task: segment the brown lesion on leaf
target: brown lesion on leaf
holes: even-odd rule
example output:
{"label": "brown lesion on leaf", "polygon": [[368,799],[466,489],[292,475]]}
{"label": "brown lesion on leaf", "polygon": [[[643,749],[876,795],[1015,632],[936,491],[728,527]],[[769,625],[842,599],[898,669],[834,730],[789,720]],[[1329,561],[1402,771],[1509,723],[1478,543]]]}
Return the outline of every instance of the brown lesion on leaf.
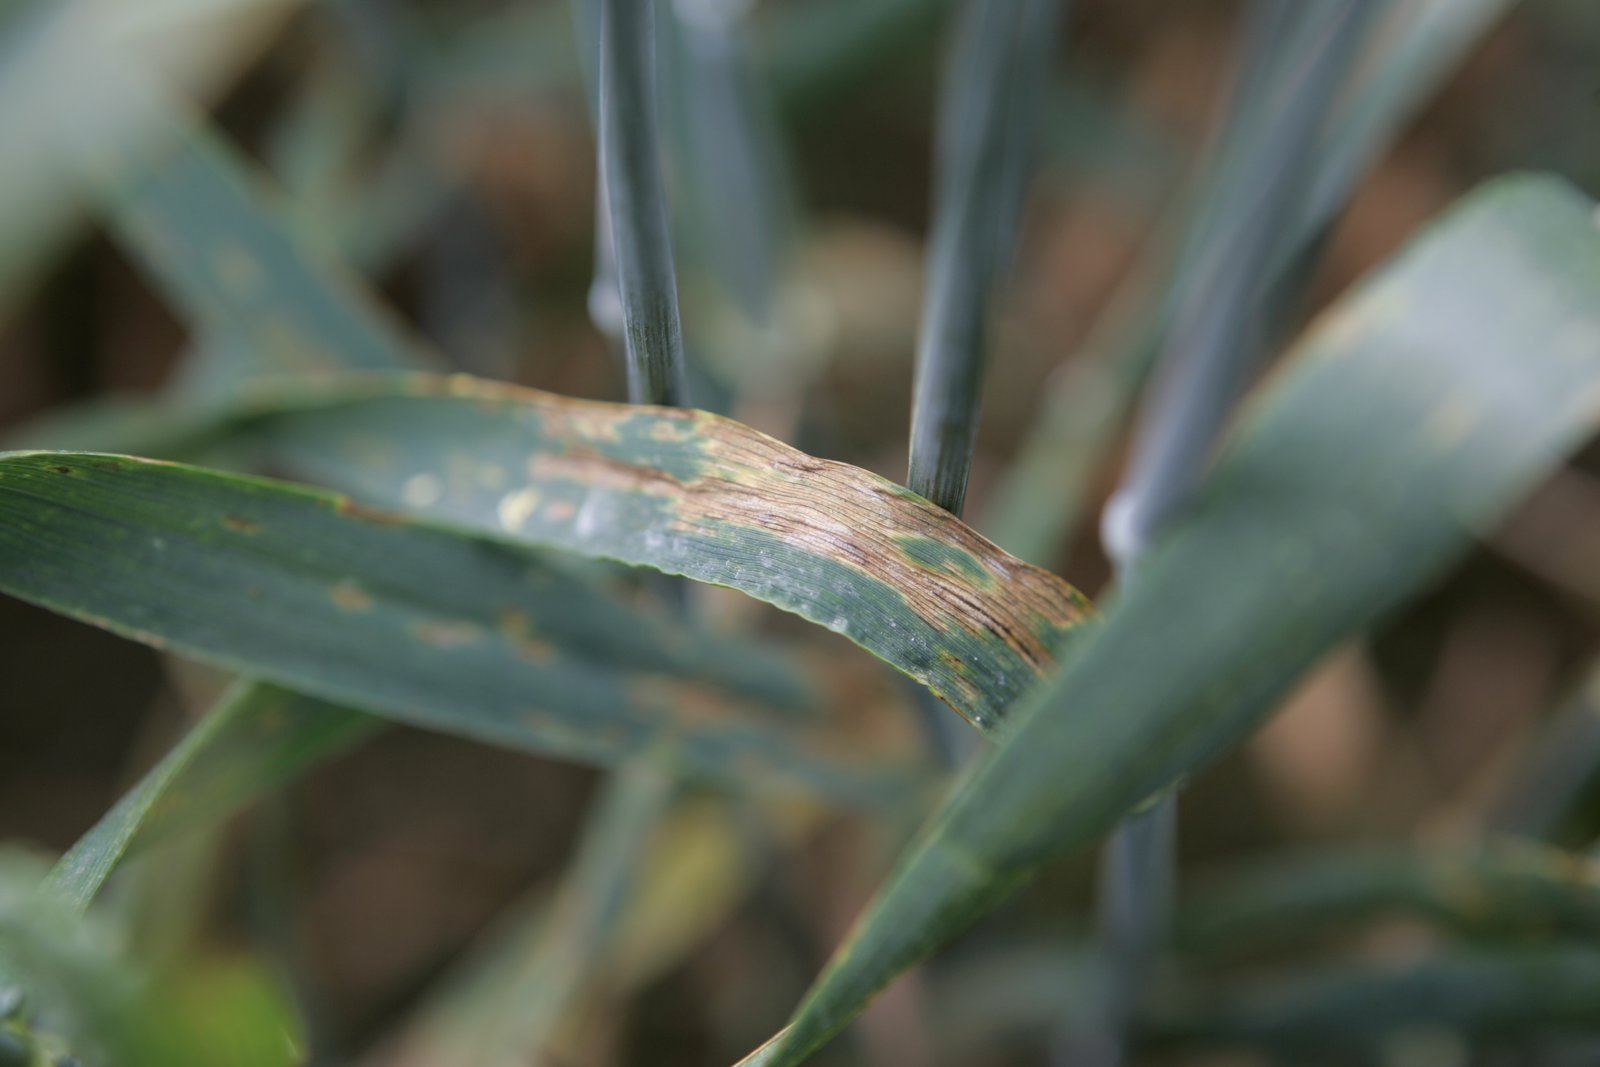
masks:
{"label": "brown lesion on leaf", "polygon": [[98,470],[108,472],[119,472],[123,469],[123,465],[117,462],[109,460],[95,460],[91,465]]}
{"label": "brown lesion on leaf", "polygon": [[349,611],[366,611],[372,608],[372,597],[353,579],[343,579],[330,587],[328,597],[339,608]]}
{"label": "brown lesion on leaf", "polygon": [[335,502],[335,508],[338,514],[380,526],[402,526],[410,524],[406,515],[370,507],[356,502],[341,495]]}
{"label": "brown lesion on leaf", "polygon": [[261,528],[259,524],[247,518],[233,514],[224,514],[221,518],[221,524],[229,529],[242,533],[249,534],[258,533]]}
{"label": "brown lesion on leaf", "polygon": [[[542,434],[554,445],[531,456],[526,473],[538,482],[568,481],[588,487],[648,495],[670,501],[678,530],[723,537],[730,526],[762,530],[806,554],[829,559],[896,590],[919,619],[941,633],[963,631],[981,640],[998,639],[1037,672],[1052,665],[1054,641],[1093,612],[1090,602],[1059,577],[1013,557],[946,512],[890,481],[851,465],[813,457],[735,421],[701,411],[633,406],[575,399],[499,383],[454,379],[444,388],[417,377],[412,391],[509,402],[536,410]],[[626,423],[649,419],[646,436],[657,441],[695,441],[702,462],[694,477],[686,480],[608,456],[604,446],[621,442]],[[926,537],[962,556],[961,566],[921,563],[905,550],[906,541]],[[968,561],[986,580],[962,572]],[[970,671],[970,666],[956,671],[958,688]]]}
{"label": "brown lesion on leaf", "polygon": [[47,469],[58,474],[69,475],[75,473],[73,468],[62,465],[47,465]]}

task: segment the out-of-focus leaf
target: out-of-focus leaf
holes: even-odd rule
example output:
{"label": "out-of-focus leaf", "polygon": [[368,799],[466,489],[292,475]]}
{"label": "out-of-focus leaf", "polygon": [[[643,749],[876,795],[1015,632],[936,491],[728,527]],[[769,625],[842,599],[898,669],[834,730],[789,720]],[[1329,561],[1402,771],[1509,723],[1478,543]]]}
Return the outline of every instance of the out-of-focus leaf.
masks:
{"label": "out-of-focus leaf", "polygon": [[1548,1036],[1555,1032],[1592,1031],[1600,1021],[1600,954],[1591,948],[1555,947],[1499,954],[1465,953],[1443,955],[1401,970],[1343,968],[1287,981],[1282,975],[1269,984],[1230,994],[1202,998],[1200,1005],[1156,1011],[1142,1023],[1142,1038],[1162,1044],[1250,1044],[1264,1047],[1291,1062],[1305,1062],[1309,1057],[1335,1062],[1367,1057],[1407,1040],[1453,1041],[1457,1048],[1467,1040]]}
{"label": "out-of-focus leaf", "polygon": [[836,630],[923,683],[978,725],[989,728],[1051,663],[1062,641],[1086,616],[1088,602],[1056,576],[1009,557],[954,518],[901,487],[859,468],[811,457],[734,421],[704,412],[605,404],[459,377],[445,379],[416,375],[286,392],[260,406],[279,410],[254,422],[273,454],[291,470],[377,506],[431,514],[503,537],[656,569],[734,588]]}
{"label": "out-of-focus leaf", "polygon": [[792,708],[807,701],[806,691],[785,663],[751,645],[670,629],[624,607],[520,548],[358,507],[343,497],[259,479],[130,458],[68,453],[0,454],[0,589],[161,648],[393,718],[494,743],[606,763],[670,737],[682,771],[806,787],[857,799],[882,796],[885,772],[860,773],[823,753],[827,741],[757,716],[730,693]]}
{"label": "out-of-focus leaf", "polygon": [[926,261],[927,287],[919,317],[907,486],[958,516],[962,514],[978,426],[992,302],[1010,268],[1027,184],[1033,167],[1038,112],[1065,3],[1060,0],[968,0],[955,20],[953,49],[940,94],[934,209]]}
{"label": "out-of-focus leaf", "polygon": [[1570,939],[1600,940],[1600,872],[1589,858],[1533,843],[1508,840],[1479,848],[1346,851],[1281,860],[1219,878],[1185,904],[1178,917],[1180,946],[1203,955],[1233,953],[1316,935],[1347,921],[1400,912],[1414,913],[1469,936],[1488,938],[1544,937],[1554,934]]}
{"label": "out-of-focus leaf", "polygon": [[204,350],[217,357],[237,353],[240,358],[192,369],[189,390],[211,396],[245,378],[274,371],[317,375],[340,370],[431,366],[437,361],[411,340],[353,276],[297,239],[285,214],[273,205],[260,177],[232,149],[173,104],[163,116],[161,134],[108,157],[111,218],[119,235],[172,299],[209,338]]}
{"label": "out-of-focus leaf", "polygon": [[814,0],[808,3],[775,7],[763,34],[767,61],[775,91],[791,109],[803,107],[873,68],[875,63],[910,41],[934,39],[938,19],[950,0]]}
{"label": "out-of-focus leaf", "polygon": [[[1051,560],[1064,534],[1077,522],[1095,470],[1124,421],[1148,367],[1165,334],[1172,309],[1163,305],[1163,293],[1176,283],[1172,233],[1155,236],[1146,263],[1129,277],[1077,356],[1056,374],[1014,463],[996,489],[987,515],[976,524],[1006,549],[1033,563]],[[1360,179],[1398,130],[1509,4],[1508,0],[1407,0],[1391,5],[1354,74],[1354,80],[1322,140],[1301,213],[1278,236],[1267,283],[1274,283],[1294,267],[1303,250],[1336,219]],[[1191,212],[1205,209],[1178,201],[1165,229],[1180,232]],[[1204,262],[1190,262],[1189,269],[1206,269]]]}
{"label": "out-of-focus leaf", "polygon": [[606,969],[609,949],[649,855],[648,846],[674,792],[675,784],[648,754],[615,769],[592,805],[574,861],[569,865],[549,907],[529,911],[518,930],[498,933],[486,958],[477,962],[449,994],[413,1028],[394,1061],[433,1067],[505,1067],[548,1059],[550,1043],[568,1011]]}
{"label": "out-of-focus leaf", "polygon": [[79,219],[86,194],[80,170],[85,154],[118,150],[151,134],[153,119],[143,87],[153,71],[203,97],[235,71],[265,39],[276,21],[295,7],[293,0],[177,0],[129,5],[113,0],[8,0],[0,9],[0,128],[12,160],[0,176],[0,309],[9,304],[28,280],[49,263],[48,250],[67,237]]}
{"label": "out-of-focus leaf", "polygon": [[120,859],[178,832],[222,820],[249,799],[287,781],[377,729],[382,721],[366,713],[335,706],[259,682],[237,682],[152,770],[61,858],[47,880],[45,887],[80,910],[85,908]]}
{"label": "out-of-focus leaf", "polygon": [[87,1062],[105,1062],[134,1067],[213,1067],[221,1062],[246,1067],[285,1067],[297,1061],[295,1021],[270,979],[247,958],[228,961],[188,961],[179,968],[152,976],[124,957],[112,932],[50,893],[39,891],[43,865],[8,850],[0,854],[0,971],[24,990],[33,1019],[49,1030],[32,1034],[43,1063],[68,1053]]}
{"label": "out-of-focus leaf", "polygon": [[893,976],[975,921],[1049,858],[1089,843],[1134,806],[1247,736],[1297,676],[1329,648],[1396,608],[1445,568],[1536,479],[1588,434],[1600,412],[1600,241],[1587,199],[1556,179],[1520,176],[1487,185],[1319,321],[1291,362],[1252,406],[1191,510],[1152,546],[1138,576],[1099,625],[1077,642],[1064,668],[1021,702],[1002,745],[974,768],[902,860],[785,1029],[751,1058],[751,1063],[796,1064],[854,1016]]}
{"label": "out-of-focus leaf", "polygon": [[1102,1021],[1094,1013],[1108,995],[1103,959],[1094,953],[1034,943],[971,954],[930,973],[929,1010],[941,1063],[960,1064],[994,1052],[995,1046],[1009,1041],[1034,1042],[1043,1034],[1068,1022],[1075,1032],[1085,1032]]}

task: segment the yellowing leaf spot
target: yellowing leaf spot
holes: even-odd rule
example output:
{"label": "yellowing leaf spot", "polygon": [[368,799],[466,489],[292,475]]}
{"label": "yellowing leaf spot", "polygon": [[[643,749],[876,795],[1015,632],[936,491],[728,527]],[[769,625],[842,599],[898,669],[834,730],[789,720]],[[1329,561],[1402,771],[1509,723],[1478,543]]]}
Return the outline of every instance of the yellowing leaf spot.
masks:
{"label": "yellowing leaf spot", "polygon": [[519,532],[526,521],[536,508],[540,498],[539,491],[530,485],[507,494],[498,504],[497,515],[501,526],[508,532]]}
{"label": "yellowing leaf spot", "polygon": [[349,611],[368,611],[372,606],[372,598],[354,579],[343,579],[329,589],[329,599],[340,608]]}
{"label": "yellowing leaf spot", "polygon": [[442,481],[435,475],[430,473],[419,473],[409,478],[402,486],[402,500],[408,507],[425,508],[434,504],[441,498],[443,491]]}
{"label": "yellowing leaf spot", "polygon": [[428,644],[441,649],[452,649],[476,642],[482,635],[481,629],[472,623],[464,622],[426,623],[418,625],[414,631],[419,639]]}

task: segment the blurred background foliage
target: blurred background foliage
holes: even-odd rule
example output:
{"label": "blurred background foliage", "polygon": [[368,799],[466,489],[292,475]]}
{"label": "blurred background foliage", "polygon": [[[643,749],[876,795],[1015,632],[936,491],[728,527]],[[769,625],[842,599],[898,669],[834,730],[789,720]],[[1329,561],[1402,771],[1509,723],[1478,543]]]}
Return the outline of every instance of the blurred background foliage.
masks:
{"label": "blurred background foliage", "polygon": [[[148,852],[116,883],[111,902],[154,951],[201,959],[218,977],[184,979],[223,1002],[272,1001],[239,1017],[269,1018],[316,1063],[456,1064],[461,1036],[503,1028],[493,990],[523,990],[508,1046],[543,1048],[542,1063],[652,1067],[732,1062],[777,1029],[885,870],[909,827],[855,813],[667,786],[636,769],[601,785],[592,769],[391,725],[220,828]],[[626,379],[595,314],[595,152],[576,17],[560,0],[323,0],[214,6],[152,51],[224,146],[259,171],[299,241],[363,277],[458,369],[578,397],[624,400]],[[1251,947],[1259,915],[1289,908],[1286,927],[1345,963],[1397,974],[1467,933],[1527,945],[1565,928],[1536,902],[1500,923],[1383,864],[1401,842],[1424,843],[1461,867],[1459,848],[1507,831],[1585,849],[1600,835],[1600,684],[1588,675],[1600,640],[1600,451],[1591,445],[1423,598],[1323,662],[1252,742],[1195,778],[1181,797],[1180,886],[1289,849],[1360,848],[1362,862],[1299,875],[1332,900],[1242,907],[1242,920],[1216,906],[1180,944],[1225,977],[1273,974],[1283,946]],[[661,114],[694,405],[729,414],[808,451],[904,481],[939,77],[956,6],[939,0],[674,0],[660,4]],[[991,536],[1005,522],[1004,478],[1048,402],[1160,260],[1164,226],[1205,160],[1237,61],[1242,5],[1221,0],[1074,0],[1060,26],[1039,110],[1042,158],[1024,199],[1015,265],[996,310],[966,517]],[[1585,0],[1525,0],[1495,8],[1363,177],[1321,242],[1296,322],[1315,314],[1472,184],[1509,169],[1551,169],[1600,194],[1600,7]],[[227,324],[201,320],[159,276],[117,196],[64,188],[0,218],[0,428],[18,442],[66,432],[63,413],[108,411],[141,397],[217,395],[196,347],[227,345]],[[0,596],[0,838],[52,853],[68,849],[224,689],[225,676]],[[1038,1062],[1081,983],[1093,857],[1060,860],[944,956],[895,987],[818,1063],[917,1067]],[[847,640],[724,590],[696,591],[711,616],[795,642],[830,697],[889,748],[919,752],[951,725]],[[1600,1062],[1600,1016],[1559,1039],[1476,1042],[1473,1013],[1408,1026],[1404,1013],[1351,1055],[1398,1067]],[[1110,426],[1068,530],[1023,552],[1093,595],[1111,578],[1096,520],[1122,469],[1126,413],[1108,393],[1099,414]],[[1519,980],[1488,965],[1417,992],[1366,985],[1283,1022],[1288,1060],[1338,1054],[1335,1035],[1407,997]],[[75,89],[10,62],[0,73],[0,135],[20,153]],[[1258,1063],[1259,1049],[1206,1050],[1180,1017],[1152,1022],[1140,1063]],[[606,841],[634,856],[644,896],[608,906],[557,879],[599,863]],[[625,913],[599,977],[565,993],[549,984],[565,957],[590,955],[584,907]],[[1385,902],[1340,925],[1338,885],[1364,875]],[[8,50],[28,46],[15,20],[45,20],[38,5],[0,5]],[[554,915],[571,943],[505,953]],[[97,112],[135,132],[145,119],[132,101]],[[1600,994],[1587,957],[1563,981]],[[1490,874],[1449,869],[1442,882],[1458,887]],[[739,126],[760,135],[732,151],[725,132]],[[226,286],[228,263],[201,268]],[[1556,861],[1530,852],[1515,870]]]}

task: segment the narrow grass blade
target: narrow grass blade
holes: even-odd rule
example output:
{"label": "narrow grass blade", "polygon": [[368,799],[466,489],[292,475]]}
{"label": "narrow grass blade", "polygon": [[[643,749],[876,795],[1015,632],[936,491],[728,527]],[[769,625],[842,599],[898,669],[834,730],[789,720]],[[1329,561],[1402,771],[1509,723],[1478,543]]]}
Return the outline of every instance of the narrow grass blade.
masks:
{"label": "narrow grass blade", "polygon": [[1275,70],[1264,79],[1272,90],[1270,101],[1250,97],[1265,87],[1245,84],[1234,112],[1238,125],[1222,149],[1215,200],[1200,217],[1186,253],[1190,263],[1172,292],[1173,312],[1124,482],[1107,508],[1102,538],[1125,578],[1161,526],[1187,502],[1210,460],[1213,442],[1244,384],[1265,332],[1266,267],[1285,225],[1301,210],[1302,185],[1325,113],[1357,50],[1376,0],[1327,0],[1296,12],[1297,0],[1272,0],[1267,10],[1285,25],[1279,32],[1265,31],[1259,46],[1273,50],[1283,35],[1309,41],[1292,52],[1298,61],[1293,72]]}
{"label": "narrow grass blade", "polygon": [[1553,936],[1575,941],[1600,942],[1600,869],[1587,857],[1528,842],[1509,840],[1475,847],[1345,850],[1260,862],[1247,869],[1216,877],[1186,901],[1178,916],[1180,947],[1203,956],[1232,955],[1304,941],[1360,920],[1408,912],[1475,939],[1541,941]]}
{"label": "narrow grass blade", "polygon": [[892,772],[859,772],[847,758],[827,755],[828,738],[753,712],[745,700],[795,708],[809,698],[785,662],[756,647],[666,627],[514,547],[360,507],[342,497],[264,480],[151,461],[73,453],[0,454],[0,588],[16,596],[165,649],[385,716],[493,743],[606,764],[671,736],[683,773],[779,784],[865,800],[893,791]]}
{"label": "narrow grass blade", "polygon": [[928,280],[919,327],[912,418],[908,487],[959,517],[962,512],[978,423],[990,306],[1011,261],[1024,190],[1031,169],[1038,103],[1044,93],[1062,0],[968,0],[962,10],[940,101],[940,141],[935,176],[937,199],[928,252]]}
{"label": "narrow grass blade", "polygon": [[652,0],[603,0],[600,33],[600,172],[611,226],[628,359],[629,398],[633,403],[684,406],[687,402],[687,382],[678,312],[676,278],[661,170],[655,103],[654,13]]}
{"label": "narrow grass blade", "polygon": [[382,722],[368,714],[332,705],[257,682],[237,682],[153,769],[62,857],[46,879],[45,888],[80,911],[85,908],[121,859],[181,831],[220,821],[254,797],[289,780],[377,729]]}
{"label": "narrow grass blade", "polygon": [[1453,1054],[1471,1041],[1522,1041],[1576,1033],[1592,1034],[1600,1021],[1600,951],[1557,945],[1514,952],[1448,953],[1408,967],[1387,969],[1344,967],[1248,987],[1231,994],[1206,996],[1190,1009],[1170,1009],[1145,1021],[1144,1038],[1160,1045],[1249,1045],[1262,1048],[1290,1063],[1322,1058],[1334,1062],[1368,1062],[1400,1042],[1420,1037],[1418,1047]]}
{"label": "narrow grass blade", "polygon": [[892,977],[971,924],[1048,859],[1091,842],[1133,806],[1245,738],[1299,674],[1329,648],[1398,607],[1466,549],[1472,531],[1495,521],[1530,484],[1591,432],[1600,409],[1600,241],[1587,199],[1557,179],[1521,177],[1490,183],[1315,325],[1298,354],[1252,407],[1192,510],[1152,547],[1136,580],[1056,674],[1021,702],[1003,745],[978,765],[927,825],[783,1032],[749,1062],[796,1064],[856,1014]]}
{"label": "narrow grass blade", "polygon": [[[1055,379],[1010,471],[995,491],[995,504],[978,525],[1006,549],[1033,563],[1048,563],[1066,532],[1078,521],[1092,474],[1113,442],[1168,327],[1169,312],[1158,296],[1173,280],[1165,261],[1171,252],[1158,240],[1152,260],[1129,280],[1078,356]],[[1345,100],[1338,105],[1319,153],[1304,211],[1294,225],[1284,228],[1272,260],[1274,277],[1290,267],[1305,247],[1335,219],[1365,172],[1394,135],[1509,4],[1509,0],[1414,0],[1393,7],[1389,19],[1373,34],[1374,48],[1364,58]]]}
{"label": "narrow grass blade", "polygon": [[1053,662],[1064,638],[1084,619],[1089,604],[1061,579],[1007,556],[945,512],[884,479],[849,465],[816,459],[728,419],[705,412],[640,408],[580,400],[469,379],[411,376],[336,389],[287,393],[276,413],[254,421],[266,447],[290,470],[379,506],[428,513],[502,537],[657,569],[735,588],[838,631],[926,685],[982,728],[997,724],[1010,704]]}
{"label": "narrow grass blade", "polygon": [[[1172,295],[1174,314],[1136,435],[1129,467],[1102,520],[1102,541],[1115,562],[1120,583],[1136,580],[1138,563],[1153,536],[1187,504],[1211,458],[1215,440],[1244,385],[1270,321],[1269,294],[1258,285],[1281,228],[1302,204],[1301,183],[1326,112],[1362,40],[1375,0],[1332,0],[1305,6],[1293,0],[1269,0],[1257,6],[1254,33],[1232,111],[1233,127],[1222,150],[1213,209],[1199,217],[1186,254],[1199,266],[1181,273]],[[1098,925],[1107,955],[1111,989],[1100,1045],[1120,1050],[1131,1015],[1166,938],[1176,874],[1176,794],[1172,791],[1118,825],[1103,853],[1097,908]],[[1284,38],[1308,42],[1287,50],[1280,46]],[[1123,1060],[1120,1051],[1106,1058],[1111,1065]]]}

